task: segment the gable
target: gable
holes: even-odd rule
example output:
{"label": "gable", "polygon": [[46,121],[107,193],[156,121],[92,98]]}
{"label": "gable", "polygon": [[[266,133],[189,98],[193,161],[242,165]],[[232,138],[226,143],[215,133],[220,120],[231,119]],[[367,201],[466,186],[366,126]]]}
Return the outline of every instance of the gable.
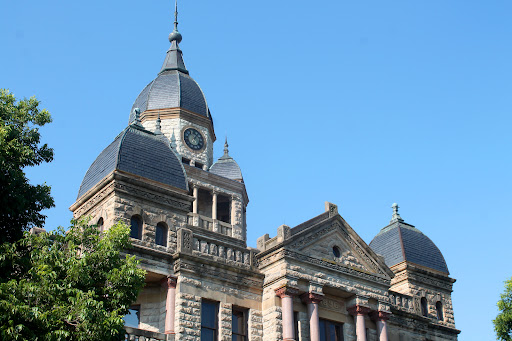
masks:
{"label": "gable", "polygon": [[363,272],[378,275],[390,279],[395,275],[392,272],[386,265],[353,230],[339,215],[337,215],[307,228],[303,229],[298,233],[292,236],[287,246],[287,248],[318,259]]}

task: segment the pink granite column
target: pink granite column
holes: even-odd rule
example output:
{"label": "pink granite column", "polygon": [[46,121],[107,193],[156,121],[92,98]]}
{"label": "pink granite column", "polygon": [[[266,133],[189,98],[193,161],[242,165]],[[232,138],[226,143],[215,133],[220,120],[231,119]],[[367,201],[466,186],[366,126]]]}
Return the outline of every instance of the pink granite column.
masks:
{"label": "pink granite column", "polygon": [[288,287],[284,286],[275,290],[277,296],[281,297],[282,313],[283,341],[294,341],[295,339],[294,317],[293,302],[293,297],[298,294],[298,290],[293,288]]}
{"label": "pink granite column", "polygon": [[379,339],[379,341],[388,341],[387,322],[388,318],[389,320],[390,313],[381,311],[376,311],[372,312],[372,318],[376,321],[377,327],[377,331]]}
{"label": "pink granite column", "polygon": [[162,280],[162,286],[167,290],[166,301],[165,329],[165,334],[174,334],[175,332],[174,328],[175,318],[175,296],[176,290],[177,278],[169,276]]}
{"label": "pink granite column", "polygon": [[366,334],[365,317],[370,311],[370,309],[366,307],[358,305],[356,305],[346,310],[355,317],[356,331],[356,340],[359,341],[367,341]]}
{"label": "pink granite column", "polygon": [[319,304],[322,300],[323,296],[318,294],[312,293],[306,293],[301,296],[302,301],[307,304],[309,321],[310,331],[310,341],[320,341],[320,336],[319,313]]}

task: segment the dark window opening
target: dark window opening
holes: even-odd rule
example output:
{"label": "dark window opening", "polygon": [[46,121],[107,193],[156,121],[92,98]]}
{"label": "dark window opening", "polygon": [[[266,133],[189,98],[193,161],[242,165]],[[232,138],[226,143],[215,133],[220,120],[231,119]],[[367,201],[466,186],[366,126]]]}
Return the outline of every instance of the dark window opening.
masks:
{"label": "dark window opening", "polygon": [[142,220],[139,216],[135,215],[131,217],[130,228],[130,237],[133,238],[137,239],[141,239],[142,235]]}
{"label": "dark window opening", "polygon": [[167,227],[165,223],[161,222],[157,224],[156,228],[155,239],[155,243],[158,244],[156,245],[167,246]]}
{"label": "dark window opening", "polygon": [[341,254],[341,252],[338,246],[334,246],[332,250],[333,251],[333,255],[337,258],[340,258]]}
{"label": "dark window opening", "polygon": [[182,158],[182,163],[185,164],[190,165],[191,160],[186,158]]}
{"label": "dark window opening", "polygon": [[135,306],[131,306],[128,312],[128,314],[123,317],[125,327],[129,327],[134,328],[139,328],[140,318],[140,305],[133,305]]}
{"label": "dark window opening", "polygon": [[212,194],[210,191],[200,188],[198,190],[198,201],[197,206],[198,214],[208,218],[212,218],[212,200],[213,202]]}
{"label": "dark window opening", "polygon": [[327,320],[320,319],[320,341],[344,341],[343,334],[343,324]]}
{"label": "dark window opening", "polygon": [[422,297],[420,303],[421,301],[421,310],[422,316],[428,317],[428,308],[427,301],[425,297]]}
{"label": "dark window opening", "polygon": [[99,231],[99,232],[103,232],[104,228],[104,222],[102,217],[100,217],[97,223],[97,227]]}
{"label": "dark window opening", "polygon": [[443,311],[442,302],[439,301],[437,302],[436,303],[437,319],[441,321],[445,320],[444,319]]}
{"label": "dark window opening", "polygon": [[218,303],[209,301],[202,301],[201,306],[201,341],[217,341],[218,335]]}
{"label": "dark window opening", "polygon": [[220,193],[217,197],[217,219],[223,222],[230,224],[231,222],[231,201],[229,197],[228,196],[220,195]]}
{"label": "dark window opening", "polygon": [[247,341],[248,339],[247,314],[247,310],[240,309],[236,308],[233,308],[232,315],[232,341]]}
{"label": "dark window opening", "polygon": [[299,340],[299,319],[298,312],[294,312],[294,335],[296,340]]}
{"label": "dark window opening", "polygon": [[195,162],[195,167],[200,169],[204,169],[203,168],[204,165],[202,163],[196,162]]}

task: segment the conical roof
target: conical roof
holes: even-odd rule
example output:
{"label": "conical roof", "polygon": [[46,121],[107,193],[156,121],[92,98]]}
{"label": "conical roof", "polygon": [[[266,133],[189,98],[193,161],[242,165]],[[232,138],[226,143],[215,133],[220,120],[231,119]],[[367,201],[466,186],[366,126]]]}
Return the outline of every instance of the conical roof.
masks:
{"label": "conical roof", "polygon": [[211,166],[210,171],[212,173],[229,179],[238,181],[243,183],[243,178],[242,173],[240,168],[236,162],[229,154],[227,139],[227,137],[224,146],[224,155],[221,157]]}
{"label": "conical roof", "polygon": [[206,99],[201,89],[195,80],[189,76],[189,72],[186,67],[183,59],[183,55],[179,45],[182,39],[182,35],[178,32],[177,25],[177,9],[175,15],[174,29],[169,36],[171,46],[167,52],[164,62],[160,71],[156,78],[147,85],[141,92],[133,104],[129,120],[130,125],[135,119],[133,112],[135,108],[139,108],[142,113],[148,110],[176,108],[181,108],[211,119],[210,113]]}

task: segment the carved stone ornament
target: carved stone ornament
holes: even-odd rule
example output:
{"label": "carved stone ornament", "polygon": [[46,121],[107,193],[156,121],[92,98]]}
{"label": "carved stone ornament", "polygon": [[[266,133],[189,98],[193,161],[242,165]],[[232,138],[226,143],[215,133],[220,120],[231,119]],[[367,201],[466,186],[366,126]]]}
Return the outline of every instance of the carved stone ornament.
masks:
{"label": "carved stone ornament", "polygon": [[142,198],[154,201],[158,203],[168,205],[175,208],[182,210],[189,210],[189,203],[186,203],[171,199],[165,196],[159,195],[146,191],[145,191],[138,187],[135,187],[119,183],[116,183],[115,186],[116,189],[126,192],[134,196],[142,197]]}
{"label": "carved stone ornament", "polygon": [[348,308],[347,309],[347,310],[350,314],[355,316],[360,315],[365,315],[369,314],[371,310],[370,308],[359,305],[355,305],[355,306]]}
{"label": "carved stone ornament", "polygon": [[275,289],[276,295],[280,297],[280,298],[287,297],[292,297],[298,295],[299,292],[298,289],[290,287],[284,286],[277,289]]}
{"label": "carved stone ornament", "polygon": [[318,294],[309,292],[311,293],[305,293],[300,296],[301,300],[306,304],[319,304],[323,299],[324,298],[323,295]]}

